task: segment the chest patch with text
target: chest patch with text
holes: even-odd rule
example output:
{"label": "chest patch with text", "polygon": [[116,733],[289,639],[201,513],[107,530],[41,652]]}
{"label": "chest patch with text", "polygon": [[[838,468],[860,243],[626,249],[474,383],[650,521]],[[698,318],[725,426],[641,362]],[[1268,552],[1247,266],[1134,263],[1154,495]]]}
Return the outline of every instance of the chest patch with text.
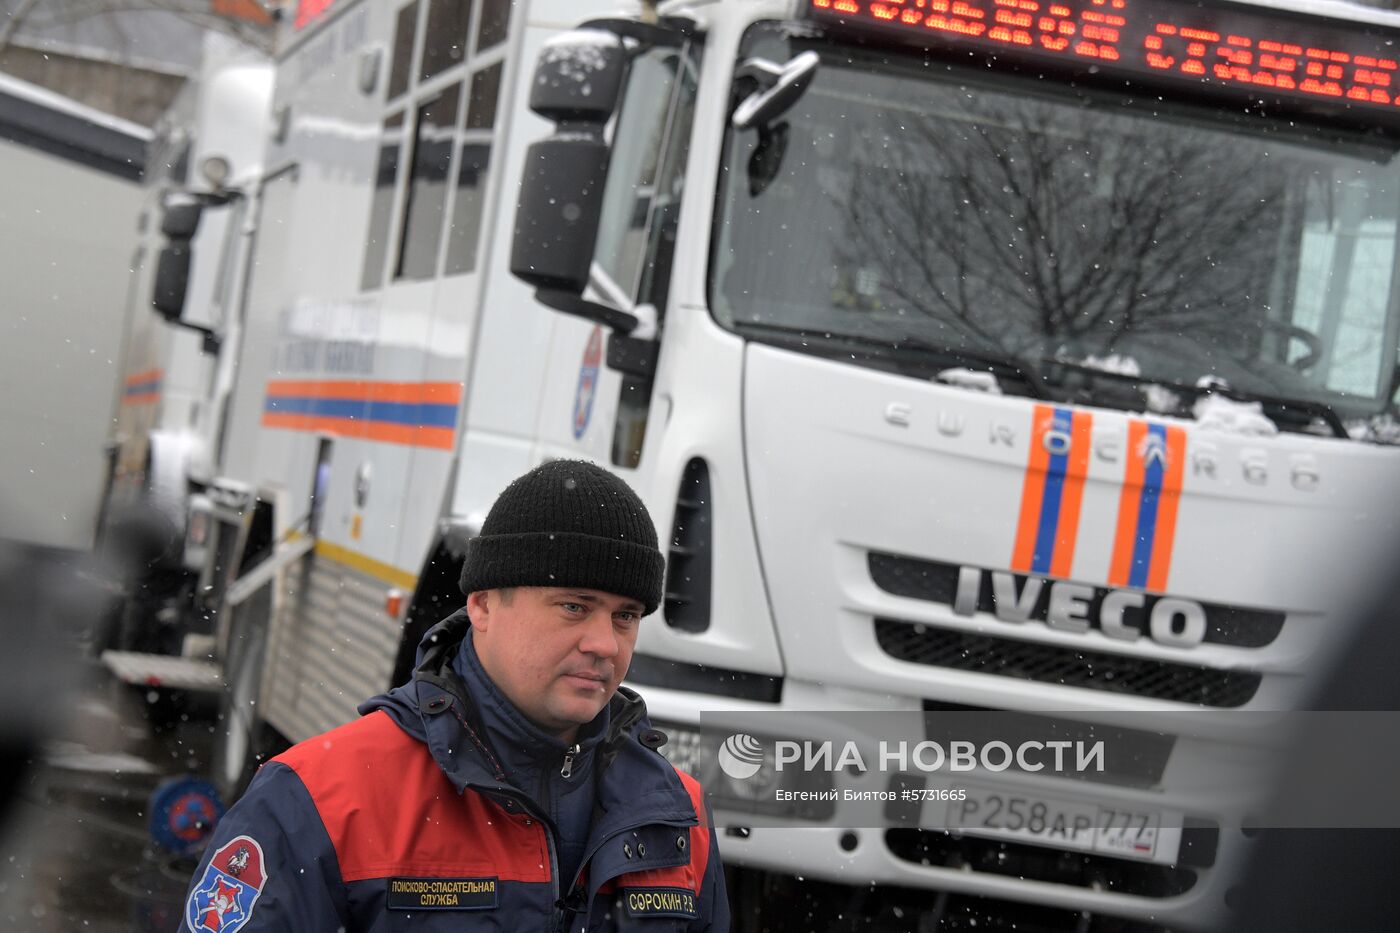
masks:
{"label": "chest patch with text", "polygon": [[622,889],[621,895],[625,911],[629,917],[675,917],[691,919],[698,919],[694,892],[684,888],[658,887],[634,887]]}
{"label": "chest patch with text", "polygon": [[391,878],[388,882],[387,907],[391,910],[484,910],[497,908],[497,878]]}

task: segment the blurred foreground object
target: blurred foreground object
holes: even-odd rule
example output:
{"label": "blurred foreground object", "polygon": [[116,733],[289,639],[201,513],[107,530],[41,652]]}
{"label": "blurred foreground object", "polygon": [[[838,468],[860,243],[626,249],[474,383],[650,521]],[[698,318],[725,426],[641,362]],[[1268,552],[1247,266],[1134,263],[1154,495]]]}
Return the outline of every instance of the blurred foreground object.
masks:
{"label": "blurred foreground object", "polygon": [[75,664],[78,641],[103,613],[104,589],[89,560],[67,552],[19,544],[0,537],[0,644],[5,647],[0,653],[0,818],[8,817],[10,805],[24,775],[33,764],[38,746],[55,732],[64,717],[66,701],[77,685]]}
{"label": "blurred foreground object", "polygon": [[[1400,898],[1394,883],[1400,864],[1400,829],[1277,829],[1265,831],[1258,841],[1237,902],[1238,911],[1228,929],[1270,930],[1279,933],[1325,930],[1387,931],[1396,929]],[[1310,709],[1333,711],[1400,710],[1400,680],[1395,675],[1396,658],[1400,658],[1400,628],[1396,627],[1400,585],[1392,580],[1360,609],[1355,638],[1324,680]],[[1321,786],[1290,771],[1282,777],[1277,798],[1282,801],[1301,796],[1334,797],[1351,794],[1355,776],[1349,768],[1337,768],[1329,783]],[[1298,755],[1312,754],[1324,737],[1303,734],[1296,745]],[[1374,736],[1382,746],[1394,745],[1395,735]]]}

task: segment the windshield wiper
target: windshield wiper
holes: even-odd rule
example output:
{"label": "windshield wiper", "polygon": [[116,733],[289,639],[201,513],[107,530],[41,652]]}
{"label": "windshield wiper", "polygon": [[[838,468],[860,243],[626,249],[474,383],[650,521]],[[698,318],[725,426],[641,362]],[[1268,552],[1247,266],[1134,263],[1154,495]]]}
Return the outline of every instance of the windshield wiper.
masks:
{"label": "windshield wiper", "polygon": [[905,337],[892,342],[894,351],[915,354],[930,358],[944,360],[962,368],[986,371],[994,375],[1009,376],[1021,382],[1027,388],[1027,394],[1042,401],[1048,397],[1047,388],[1040,373],[1016,357],[1008,357],[985,351],[933,343],[910,337]]}
{"label": "windshield wiper", "polygon": [[1206,394],[1216,394],[1237,402],[1257,402],[1266,409],[1271,408],[1284,413],[1295,411],[1322,421],[1336,437],[1346,439],[1350,437],[1341,418],[1335,410],[1324,402],[1258,393],[1218,383],[1207,385],[1191,385],[1145,376],[1107,370],[1054,357],[1042,357],[1040,361],[1053,371],[1057,368],[1139,387],[1153,385],[1191,397],[1193,401]]}
{"label": "windshield wiper", "polygon": [[736,322],[735,327],[742,333],[751,331],[796,342],[809,349],[820,349],[834,341],[857,345],[885,358],[900,357],[942,364],[941,368],[963,368],[1009,378],[1022,384],[1028,396],[1042,400],[1047,398],[1047,390],[1041,375],[1022,360],[985,351],[934,343],[911,337],[872,336],[834,331],[808,331],[759,322]]}

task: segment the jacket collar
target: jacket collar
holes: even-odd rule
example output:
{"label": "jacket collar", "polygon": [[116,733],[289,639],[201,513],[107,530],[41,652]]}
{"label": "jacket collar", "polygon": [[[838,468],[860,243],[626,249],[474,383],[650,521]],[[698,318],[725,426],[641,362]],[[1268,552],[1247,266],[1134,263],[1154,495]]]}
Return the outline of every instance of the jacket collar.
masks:
{"label": "jacket collar", "polygon": [[[465,608],[454,613],[426,633],[419,646],[418,663],[411,682],[361,705],[361,714],[382,708],[407,732],[425,742],[436,761],[459,793],[469,788],[497,797],[518,798],[523,792],[511,783],[509,764],[495,749],[480,707],[452,663],[471,627]],[[594,750],[597,773],[596,806],[591,841],[640,823],[661,822],[677,825],[692,825],[697,821],[692,803],[673,767],[656,749],[643,744],[638,736],[651,729],[643,699],[631,689],[621,686],[608,703],[606,730]]]}

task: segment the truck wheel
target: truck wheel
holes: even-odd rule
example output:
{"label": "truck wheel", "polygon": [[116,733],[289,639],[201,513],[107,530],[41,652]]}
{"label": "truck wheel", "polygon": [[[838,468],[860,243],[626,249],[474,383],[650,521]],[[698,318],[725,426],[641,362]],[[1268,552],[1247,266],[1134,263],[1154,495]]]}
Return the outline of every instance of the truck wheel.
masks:
{"label": "truck wheel", "polygon": [[215,743],[212,766],[214,782],[226,800],[233,801],[242,793],[276,741],[275,733],[263,720],[257,705],[268,634],[268,615],[271,610],[270,591],[267,587],[233,610],[225,668],[225,687],[220,706],[219,720],[221,731]]}

